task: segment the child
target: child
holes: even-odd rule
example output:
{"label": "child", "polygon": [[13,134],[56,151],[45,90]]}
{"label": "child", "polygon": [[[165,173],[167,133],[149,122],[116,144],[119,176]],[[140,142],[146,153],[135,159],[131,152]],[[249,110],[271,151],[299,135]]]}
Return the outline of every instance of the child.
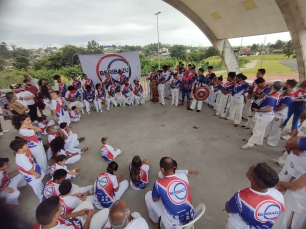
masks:
{"label": "child", "polygon": [[125,103],[122,99],[120,90],[120,86],[117,84],[112,80],[111,82],[111,86],[108,87],[108,93],[110,97],[110,100],[115,107],[119,104],[121,106],[125,106]]}
{"label": "child", "polygon": [[96,88],[95,92],[96,98],[95,98],[97,102],[98,107],[98,111],[99,109],[102,114],[102,102],[106,108],[106,110],[109,110],[110,103],[110,99],[107,96],[107,94],[105,90],[103,89],[101,84],[99,82],[97,85],[96,83]]}
{"label": "child", "polygon": [[65,180],[67,175],[67,171],[64,169],[57,169],[53,174],[53,178],[45,184],[42,194],[41,202],[52,196],[57,196],[60,194],[59,191],[59,186],[61,182]]}
{"label": "child", "polygon": [[134,97],[132,86],[128,83],[128,79],[124,79],[123,81],[123,85],[121,86],[122,98],[123,101],[130,106],[131,105],[133,105]]}
{"label": "child", "polygon": [[31,120],[29,116],[25,114],[21,114],[23,115],[14,116],[12,122],[13,126],[17,129],[22,137],[27,140],[29,148],[32,156],[33,154],[35,158],[37,163],[42,170],[44,174],[48,174],[47,159],[45,151],[45,150],[42,143],[42,139],[38,136],[37,135],[38,132],[42,132],[40,128],[32,125]]}
{"label": "child", "polygon": [[70,110],[66,103],[66,102],[63,97],[60,96],[60,92],[58,91],[54,91],[57,93],[57,97],[56,101],[58,102],[61,107],[64,114],[63,117],[63,121],[69,124],[71,123],[71,122],[69,114],[69,110]]}
{"label": "child", "polygon": [[59,196],[62,208],[62,218],[70,218],[66,215],[69,214],[78,206],[83,202],[86,201],[92,204],[93,204],[94,198],[94,196],[88,196],[90,192],[86,192],[82,195],[82,199],[80,199],[76,196],[78,196],[78,193],[72,194],[72,187],[73,189],[72,183],[68,180],[63,180],[59,186],[59,190],[60,194]]}
{"label": "child", "polygon": [[20,173],[14,177],[13,178],[9,178],[9,174],[10,175],[18,171],[19,170],[13,170],[13,171],[9,173],[6,171],[10,166],[9,159],[7,158],[0,158],[0,198],[5,198],[6,200],[6,204],[14,206],[19,204],[18,199],[20,192],[18,189],[20,189],[24,188],[27,183],[23,177]]}
{"label": "child", "polygon": [[[194,93],[196,89],[201,87],[205,87],[207,83],[206,77],[204,75],[204,70],[203,68],[199,68],[197,76],[196,74],[194,80],[194,84],[193,93]],[[188,110],[194,110],[197,104],[197,112],[200,112],[202,108],[203,102],[204,101],[197,100],[194,95],[193,98],[193,99],[191,104]]]}
{"label": "child", "polygon": [[171,105],[179,106],[178,105],[179,90],[181,83],[181,82],[178,77],[178,72],[174,72],[173,77],[173,78],[170,83],[170,86],[172,94],[172,100]]}
{"label": "child", "polygon": [[76,122],[80,121],[81,116],[79,111],[77,107],[76,106],[72,106],[72,107],[69,114],[70,116],[71,123],[72,122]]}
{"label": "child", "polygon": [[214,87],[214,96],[212,100],[212,105],[213,103],[215,113],[217,113],[218,110],[220,105],[220,99],[221,93],[223,86],[223,76],[221,76],[217,78],[216,85]]}
{"label": "child", "polygon": [[142,161],[140,157],[139,156],[135,156],[132,161],[132,162],[129,167],[130,173],[130,183],[131,187],[135,190],[140,190],[146,188],[146,187],[148,184],[148,172],[151,165],[147,159],[146,159]]}
{"label": "child", "polygon": [[163,72],[164,71],[160,70],[158,72],[158,91],[159,99],[159,103],[165,106],[164,97],[165,79],[166,80],[163,74]]}
{"label": "child", "polygon": [[135,105],[144,104],[145,104],[146,95],[145,94],[143,90],[143,87],[139,84],[139,80],[137,79],[135,79],[134,82],[133,92],[134,94],[134,98],[135,102],[134,100]]}
{"label": "child", "polygon": [[51,97],[51,105],[52,109],[51,111],[55,119],[58,123],[59,124],[63,122],[64,120],[64,112],[62,108],[57,100],[58,97],[56,92],[52,92],[50,93]]}
{"label": "child", "polygon": [[79,174],[75,171],[79,171],[80,169],[81,168],[77,168],[72,170],[68,170],[66,164],[67,157],[64,155],[60,155],[56,157],[55,161],[56,162],[51,165],[53,166],[50,166],[49,171],[50,176],[52,177],[55,171],[59,169],[64,169],[68,172],[67,173],[66,179],[70,179],[77,176]]}
{"label": "child", "polygon": [[37,119],[39,123],[38,122],[38,126],[41,130],[41,132],[43,135],[47,135],[46,129],[47,125],[47,122],[46,117],[42,116],[43,117],[38,117],[38,119]]}
{"label": "child", "polygon": [[[66,151],[64,147],[65,143],[65,140],[61,137],[59,136],[52,140],[50,144],[51,150],[54,156],[64,155],[67,157],[66,164],[72,164],[80,160],[81,159],[81,155],[80,154],[76,152],[77,153]],[[82,153],[83,152],[86,150],[82,149]]]}
{"label": "child", "polygon": [[123,175],[116,177],[115,174],[118,168],[118,164],[114,161],[112,161],[112,162],[108,164],[107,171],[107,173],[101,173],[99,174],[97,179],[94,184],[95,190],[95,195],[94,204],[98,209],[107,208],[111,207],[111,206],[115,201],[120,199],[128,187],[128,181],[126,180],[119,182],[123,179]]}
{"label": "child", "polygon": [[183,83],[181,84],[182,90],[182,101],[180,105],[180,106],[184,105],[184,99],[186,94],[187,98],[187,109],[189,106],[190,94],[192,87],[192,83],[193,79],[189,77],[190,70],[187,75],[185,72],[185,75],[183,77],[181,82]]}
{"label": "child", "polygon": [[[182,173],[186,175],[187,176],[189,174],[193,174],[197,175],[198,173],[198,171],[190,170],[177,170],[177,168],[178,166],[176,161],[174,160],[173,159],[174,166],[174,170],[175,174],[179,174]],[[161,171],[158,173],[158,178],[162,179],[163,177],[164,179],[164,176]]]}
{"label": "child", "polygon": [[101,142],[104,145],[101,148],[101,150],[102,158],[106,160],[107,162],[111,162],[113,160],[119,155],[123,153],[123,150],[114,148],[113,147],[109,145],[110,139],[109,141],[109,137],[102,137]]}
{"label": "child", "polygon": [[15,139],[17,140],[13,140],[10,144],[10,148],[14,151],[16,152],[15,159],[16,164],[18,168],[18,169],[23,176],[26,181],[32,188],[34,192],[40,200],[43,187],[43,185],[42,180],[45,174],[37,163],[30,150],[29,149],[28,145],[27,140],[23,139]]}
{"label": "child", "polygon": [[217,80],[217,75],[216,77],[215,73],[211,73],[210,77],[209,78],[208,85],[210,93],[209,95],[208,102],[209,106],[212,107],[213,107],[214,103],[214,88],[216,84]]}
{"label": "child", "polygon": [[[64,122],[60,124],[60,130],[61,128],[60,136],[64,138],[66,143],[69,144],[70,144],[71,148],[72,146],[73,148],[78,146],[80,142],[84,140],[86,138],[82,138],[78,139],[78,135],[72,133],[71,128],[67,123]],[[67,147],[64,148],[68,149]]]}
{"label": "child", "polygon": [[86,108],[86,110],[89,116],[90,112],[90,107],[92,107],[94,105],[97,112],[98,114],[99,112],[98,106],[97,102],[95,98],[95,92],[91,87],[90,85],[87,85],[86,88],[87,89],[83,92],[84,104]]}

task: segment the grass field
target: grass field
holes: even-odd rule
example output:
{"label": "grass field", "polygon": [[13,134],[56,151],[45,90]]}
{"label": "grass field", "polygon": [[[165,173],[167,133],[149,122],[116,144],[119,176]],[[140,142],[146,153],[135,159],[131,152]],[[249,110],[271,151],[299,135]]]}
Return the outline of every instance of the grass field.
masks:
{"label": "grass field", "polygon": [[[276,60],[287,59],[287,57],[283,56],[285,55],[281,53],[279,54],[266,54],[262,55],[262,59],[265,60]],[[250,60],[254,60],[261,59],[261,56],[259,55],[258,56],[254,56],[242,57],[239,58],[246,58]]]}
{"label": "grass field", "polygon": [[288,74],[295,73],[293,70],[286,66],[282,64],[281,64],[280,60],[263,60],[262,62],[260,61],[256,64],[255,68],[251,69],[246,69],[241,72],[247,76],[252,76],[256,75],[257,69],[262,68],[266,69],[266,75],[271,75]]}

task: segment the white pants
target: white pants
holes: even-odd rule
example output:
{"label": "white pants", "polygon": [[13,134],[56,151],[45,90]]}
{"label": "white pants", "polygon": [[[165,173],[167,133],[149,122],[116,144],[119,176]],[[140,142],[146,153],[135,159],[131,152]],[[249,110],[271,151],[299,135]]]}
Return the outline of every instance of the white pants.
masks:
{"label": "white pants", "polygon": [[165,105],[164,96],[164,89],[165,88],[161,89],[158,88],[159,99],[159,103],[163,104],[164,105]]}
{"label": "white pants", "polygon": [[134,95],[135,105],[144,104],[145,104],[145,101],[146,97],[145,93],[140,93],[139,97],[138,95]]}
{"label": "white pants", "polygon": [[283,119],[278,119],[276,122],[275,117],[268,125],[266,128],[265,137],[267,137],[267,144],[271,146],[277,146],[278,143],[281,137],[282,131],[281,126],[285,120]]}
{"label": "white pants", "polygon": [[208,104],[212,106],[214,105],[214,101],[215,97],[214,90],[213,86],[209,86],[210,95],[209,96],[208,100]]}
{"label": "white pants", "polygon": [[[89,101],[85,100],[84,99],[84,104],[86,108],[86,111],[89,112],[91,111],[91,105]],[[90,101],[94,104],[96,110],[98,110],[98,105],[96,100],[92,100],[94,101]]]}
{"label": "white pants", "polygon": [[280,157],[279,157],[277,161],[280,166],[284,167],[285,164],[288,156],[289,155],[286,150],[283,155]]}
{"label": "white pants", "polygon": [[[102,100],[100,99],[96,99],[97,103],[98,110],[102,110]],[[109,98],[105,98],[106,104],[107,102],[107,106],[109,109],[110,105],[110,99]]]}
{"label": "white pants", "polygon": [[217,115],[222,117],[222,118],[226,117],[228,109],[230,105],[231,99],[231,95],[227,94],[228,95],[223,94],[222,93],[220,97],[219,104],[220,104],[217,111]]}
{"label": "white pants", "polygon": [[[306,212],[300,212],[302,213],[293,212],[286,204],[286,208],[285,210],[277,219],[275,223],[272,228],[273,229],[285,229],[289,228],[294,229],[301,229],[306,228]],[[287,227],[291,218],[292,217],[291,226],[292,227]],[[292,216],[293,215],[293,218]]]}
{"label": "white pants", "polygon": [[76,122],[80,121],[80,118],[72,118],[70,119],[72,123],[75,122]]}
{"label": "white pants", "polygon": [[78,136],[77,134],[73,134],[69,135],[67,139],[64,141],[70,144],[72,145],[70,146],[77,147],[79,145]]}
{"label": "white pants", "polygon": [[114,158],[114,159],[119,155],[121,154],[121,149],[116,149],[118,150],[114,150],[114,156],[113,154]]}
{"label": "white pants", "polygon": [[[113,203],[121,198],[124,193],[127,189],[129,185],[129,182],[126,180],[119,182],[119,188],[117,192],[115,192],[114,202]],[[94,203],[95,207],[97,207],[99,209],[103,209],[103,206],[101,206],[100,202],[96,201]],[[96,180],[94,183],[94,187],[96,187]]]}
{"label": "white pants", "polygon": [[71,122],[70,115],[69,117],[69,112],[66,110],[64,110],[63,122],[65,122],[69,125]]}
{"label": "white pants", "polygon": [[133,92],[132,94],[131,92],[127,94],[127,97],[124,96],[126,95],[122,95],[122,99],[126,104],[131,105],[132,105],[134,100],[134,97]]}
{"label": "white pants", "polygon": [[72,164],[80,160],[81,159],[81,155],[76,155],[71,157],[67,159],[66,158],[66,163],[64,164]]}
{"label": "white pants", "polygon": [[75,106],[80,109],[83,109],[84,107],[83,103],[80,101],[73,101],[75,102],[70,102],[68,105],[68,106],[70,109],[74,106]]}
{"label": "white pants", "polygon": [[81,194],[88,192],[91,194],[93,193],[93,185],[89,185],[84,187],[80,187],[77,185],[73,184],[72,187],[71,194],[69,195],[72,195],[78,193],[83,193]]}
{"label": "white pants", "polygon": [[260,119],[256,119],[254,128],[253,129],[253,134],[250,139],[249,139],[247,144],[252,147],[254,144],[261,145],[263,144],[263,139],[265,134],[265,130],[267,126],[270,122],[270,121]]}
{"label": "white pants", "polygon": [[170,93],[170,81],[169,81],[165,82],[164,86],[165,84],[164,89],[164,95],[167,99],[169,97]]}
{"label": "white pants", "polygon": [[53,154],[51,150],[51,147],[49,147],[47,151],[47,159],[50,160],[51,159]]}
{"label": "white pants", "polygon": [[246,101],[246,103],[243,109],[243,113],[242,117],[245,119],[248,119],[251,114],[251,109],[252,101],[254,100],[250,99],[247,98]]}
{"label": "white pants", "polygon": [[244,104],[243,98],[241,98],[238,100],[232,99],[230,104],[229,113],[228,119],[230,120],[234,120],[234,124],[240,124],[242,116],[242,111]]}
{"label": "white pants", "polygon": [[29,184],[32,188],[34,192],[39,199],[40,200],[41,200],[43,188],[44,188],[44,183],[43,185],[42,181],[38,181],[40,182],[33,184]]}
{"label": "white pants", "polygon": [[193,109],[191,110],[195,109],[197,103],[197,110],[201,110],[202,108],[202,106],[203,102],[195,99],[195,97],[192,101],[191,106],[190,104],[190,109]]}
{"label": "white pants", "polygon": [[179,90],[177,89],[171,89],[172,96],[172,100],[171,104],[177,106],[178,106],[178,102],[179,98],[178,95],[179,97]]}
{"label": "white pants", "polygon": [[14,191],[11,193],[7,192],[9,191],[4,190],[0,192],[0,198],[6,198],[6,204],[18,205],[19,204],[18,199],[20,192],[17,188],[28,185],[27,184],[27,183],[21,174],[19,173],[18,175],[12,178],[10,184],[6,187],[9,187],[13,189]]}
{"label": "white pants", "polygon": [[221,93],[215,93],[215,99],[214,108],[217,112],[220,106],[220,103]]}
{"label": "white pants", "polygon": [[36,147],[33,147],[29,148],[32,154],[33,154],[35,158],[37,163],[45,174],[48,174],[48,170],[47,161],[46,153],[43,146],[42,142],[39,142]]}

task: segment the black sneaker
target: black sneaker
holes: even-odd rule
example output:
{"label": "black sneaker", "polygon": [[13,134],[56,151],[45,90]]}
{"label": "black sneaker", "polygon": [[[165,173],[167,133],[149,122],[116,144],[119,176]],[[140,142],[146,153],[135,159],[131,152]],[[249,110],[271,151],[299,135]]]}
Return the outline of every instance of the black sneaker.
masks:
{"label": "black sneaker", "polygon": [[245,128],[247,126],[243,125],[242,124],[241,128]]}
{"label": "black sneaker", "polygon": [[83,137],[82,137],[78,139],[79,143],[80,143],[86,139]]}
{"label": "black sneaker", "polygon": [[200,112],[200,110],[195,111],[198,112]]}
{"label": "black sneaker", "polygon": [[187,109],[188,110],[192,111],[194,110],[189,107]]}

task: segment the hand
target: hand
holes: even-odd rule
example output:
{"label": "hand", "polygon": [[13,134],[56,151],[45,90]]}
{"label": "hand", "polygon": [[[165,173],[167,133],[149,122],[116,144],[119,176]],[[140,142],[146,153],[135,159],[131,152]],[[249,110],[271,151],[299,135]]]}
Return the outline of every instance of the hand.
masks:
{"label": "hand", "polygon": [[118,148],[114,148],[115,152],[117,149]]}
{"label": "hand", "polygon": [[80,167],[73,170],[78,171],[81,169]]}
{"label": "hand", "polygon": [[121,176],[117,177],[117,181],[119,182],[123,179],[124,175],[119,175]]}
{"label": "hand", "polygon": [[36,179],[40,178],[42,176],[40,174],[36,173],[35,176]]}
{"label": "hand", "polygon": [[10,187],[5,187],[5,190],[9,192],[9,193],[13,193],[14,191],[15,190]]}
{"label": "hand", "polygon": [[258,112],[260,110],[256,109],[253,109],[254,112]]}
{"label": "hand", "polygon": [[91,219],[92,218],[94,214],[94,210],[93,209],[89,209],[91,210],[88,210],[87,215],[87,219]]}
{"label": "hand", "polygon": [[278,191],[282,192],[286,191],[286,188],[280,185],[277,185],[276,188]]}
{"label": "hand", "polygon": [[302,150],[296,148],[292,148],[294,149],[291,149],[292,153],[297,156],[299,156],[302,152]]}
{"label": "hand", "polygon": [[194,171],[194,174],[197,175],[198,175],[199,172],[198,171]]}
{"label": "hand", "polygon": [[56,121],[59,121],[59,119],[60,118],[56,117]]}
{"label": "hand", "polygon": [[83,194],[81,193],[76,193],[71,196],[75,196],[81,198],[83,197]]}
{"label": "hand", "polygon": [[[80,216],[88,214],[90,210],[88,209],[84,209],[80,211],[79,212]],[[92,211],[94,210],[92,209],[91,209]]]}
{"label": "hand", "polygon": [[143,162],[147,164],[149,162],[148,159],[144,159]]}

